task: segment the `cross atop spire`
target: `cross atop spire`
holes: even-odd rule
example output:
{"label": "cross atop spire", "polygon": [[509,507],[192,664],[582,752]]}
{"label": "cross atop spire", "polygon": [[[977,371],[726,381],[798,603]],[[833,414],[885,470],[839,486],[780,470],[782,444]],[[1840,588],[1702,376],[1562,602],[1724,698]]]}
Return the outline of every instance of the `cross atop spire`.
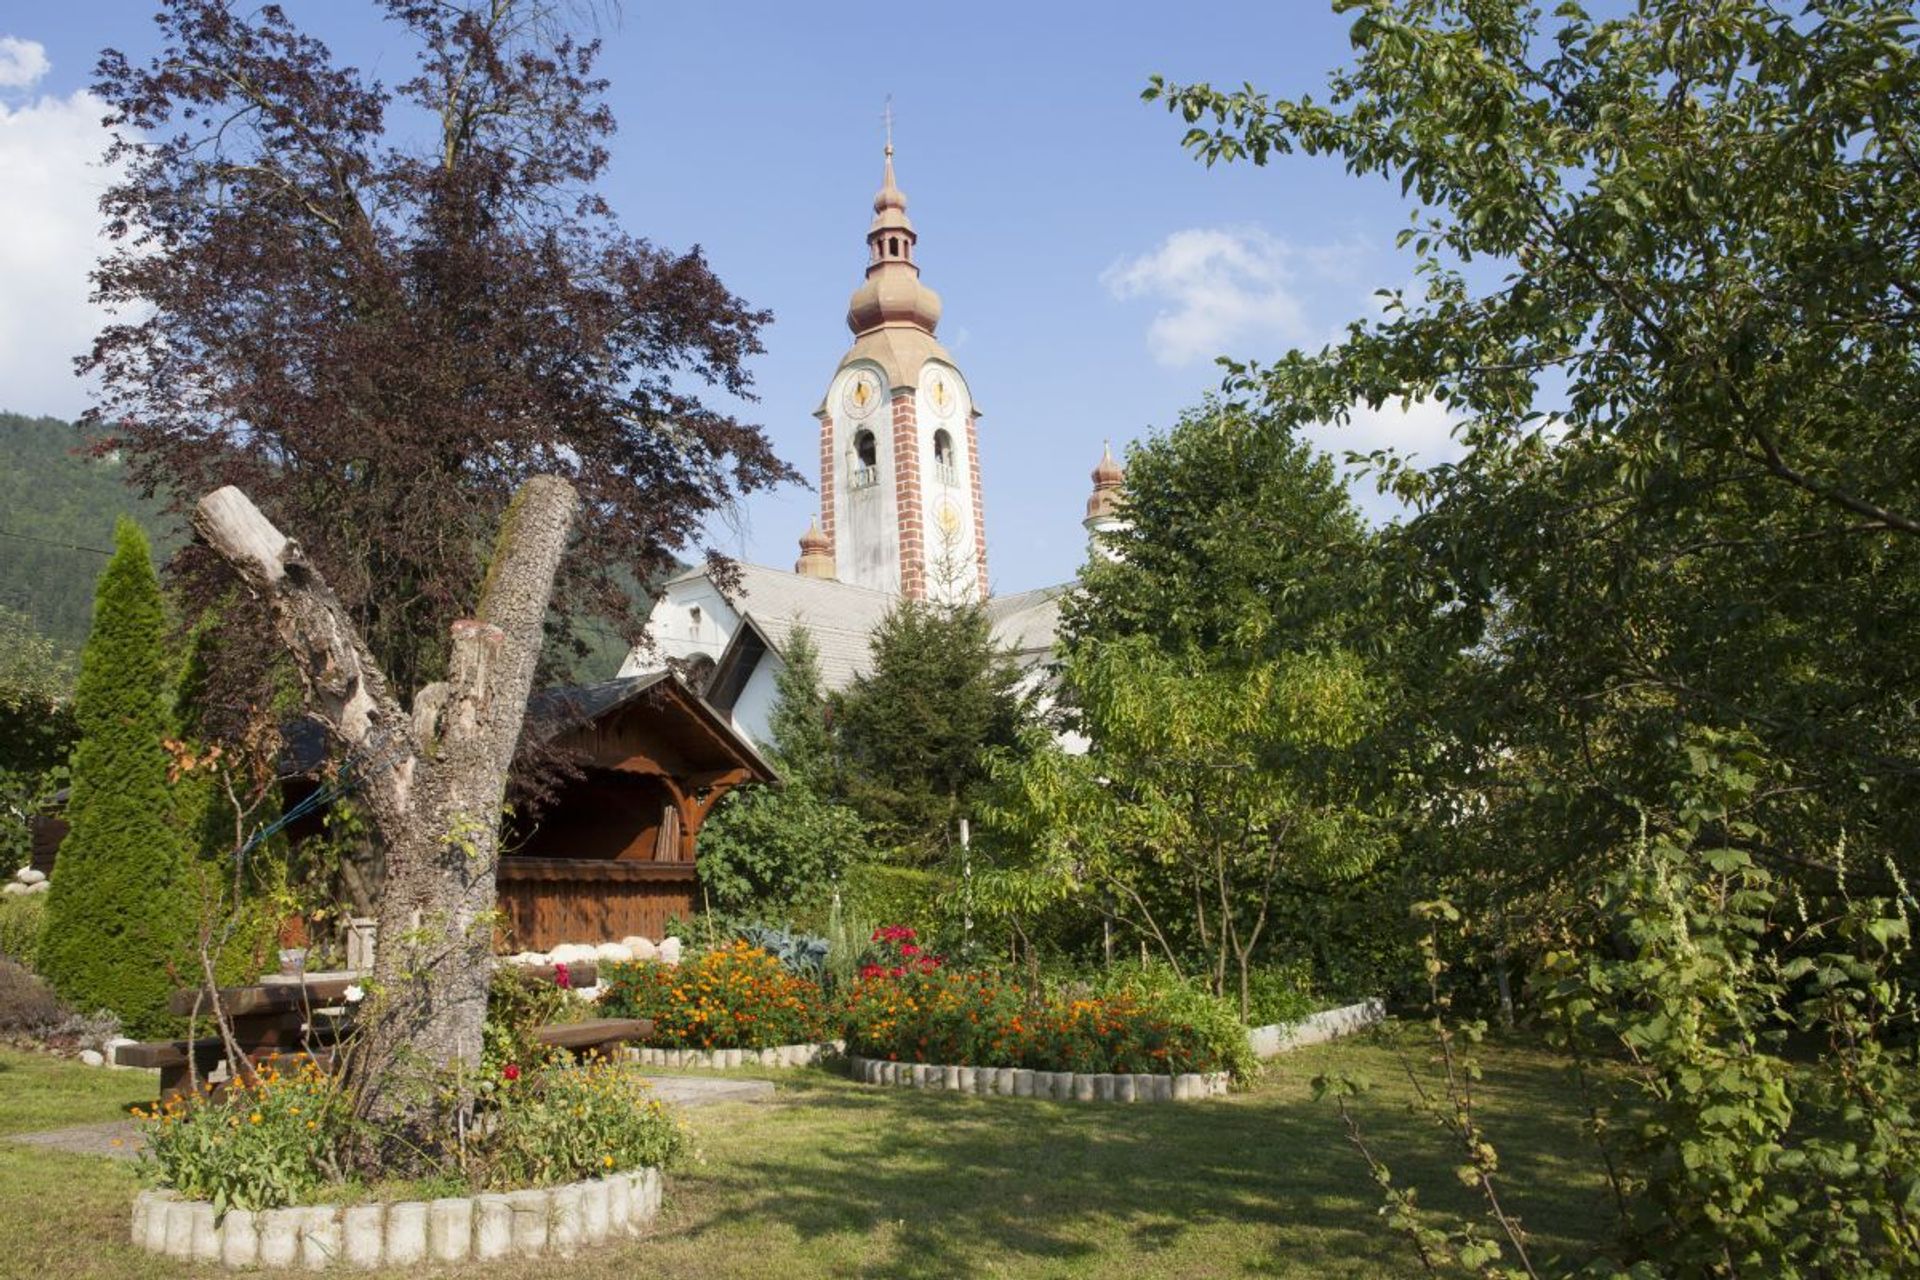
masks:
{"label": "cross atop spire", "polygon": [[885,134],[885,155],[891,157],[893,153],[893,128],[894,118],[892,94],[888,94],[885,99],[883,111],[883,118]]}

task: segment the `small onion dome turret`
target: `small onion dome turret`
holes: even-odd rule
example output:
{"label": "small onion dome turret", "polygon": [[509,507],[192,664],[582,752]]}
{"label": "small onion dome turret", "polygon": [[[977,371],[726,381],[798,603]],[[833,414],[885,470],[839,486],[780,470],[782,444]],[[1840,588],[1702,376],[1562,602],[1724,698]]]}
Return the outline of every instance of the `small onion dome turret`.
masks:
{"label": "small onion dome turret", "polygon": [[1103,452],[1103,456],[1092,472],[1093,491],[1088,500],[1084,523],[1088,526],[1116,521],[1118,515],[1117,508],[1125,478],[1125,471],[1113,457],[1109,441]]}
{"label": "small onion dome turret", "polygon": [[810,519],[809,527],[799,540],[801,555],[795,566],[795,573],[802,576],[831,580],[836,578],[836,564],[829,542],[818,526],[817,519]]}

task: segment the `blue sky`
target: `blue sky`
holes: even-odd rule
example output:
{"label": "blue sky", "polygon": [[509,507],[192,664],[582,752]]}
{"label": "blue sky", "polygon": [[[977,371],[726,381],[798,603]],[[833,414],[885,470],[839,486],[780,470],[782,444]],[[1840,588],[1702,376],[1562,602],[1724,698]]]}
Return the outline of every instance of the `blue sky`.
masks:
{"label": "blue sky", "polygon": [[[818,463],[814,409],[849,338],[843,312],[865,264],[863,237],[880,172],[882,103],[893,94],[898,173],[919,232],[923,278],[945,298],[941,333],[979,402],[990,565],[996,591],[1014,591],[1072,577],[1086,549],[1079,521],[1103,438],[1124,444],[1169,424],[1220,380],[1213,356],[1273,357],[1294,344],[1316,348],[1369,306],[1374,289],[1406,284],[1409,263],[1391,248],[1405,215],[1394,188],[1348,177],[1335,162],[1289,156],[1268,167],[1205,168],[1180,150],[1181,122],[1137,97],[1149,74],[1255,85],[1274,93],[1316,92],[1347,54],[1346,25],[1322,0],[1179,5],[627,4],[617,22],[602,22],[610,102],[620,122],[606,192],[628,229],[673,248],[701,244],[730,287],[777,317],[754,368],[760,401],[749,408],[784,455],[811,476]],[[151,2],[71,0],[0,13],[0,267],[0,408],[73,415],[86,393],[65,371],[94,322],[83,302],[99,173],[97,107],[80,95],[102,44],[138,55],[152,48]],[[346,61],[398,82],[408,59],[368,6],[353,0],[288,0],[284,7]],[[790,564],[816,497],[796,488],[754,498],[708,534],[724,551],[766,564]],[[1368,416],[1339,445],[1403,444],[1430,461],[1447,451],[1441,416],[1421,408]],[[1370,491],[1359,496],[1378,516],[1387,510]]]}

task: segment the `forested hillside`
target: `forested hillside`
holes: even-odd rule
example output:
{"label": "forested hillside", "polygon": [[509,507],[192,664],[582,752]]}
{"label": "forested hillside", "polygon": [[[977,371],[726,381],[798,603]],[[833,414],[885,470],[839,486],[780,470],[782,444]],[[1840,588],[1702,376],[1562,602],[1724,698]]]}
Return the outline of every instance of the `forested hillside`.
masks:
{"label": "forested hillside", "polygon": [[66,650],[76,650],[86,637],[95,579],[106,562],[117,515],[131,515],[150,533],[158,555],[167,555],[182,541],[173,520],[160,514],[161,501],[143,499],[124,482],[125,468],[116,460],[90,457],[78,427],[59,420],[0,413],[0,605],[26,613],[37,630]]}

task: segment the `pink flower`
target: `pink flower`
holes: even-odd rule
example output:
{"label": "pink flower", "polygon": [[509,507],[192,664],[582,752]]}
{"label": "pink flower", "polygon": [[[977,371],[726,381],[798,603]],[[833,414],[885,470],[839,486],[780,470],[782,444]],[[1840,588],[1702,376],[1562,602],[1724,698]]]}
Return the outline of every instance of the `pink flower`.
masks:
{"label": "pink flower", "polygon": [[558,961],[554,966],[554,977],[556,986],[562,989],[568,989],[572,986],[570,973],[567,964]]}

